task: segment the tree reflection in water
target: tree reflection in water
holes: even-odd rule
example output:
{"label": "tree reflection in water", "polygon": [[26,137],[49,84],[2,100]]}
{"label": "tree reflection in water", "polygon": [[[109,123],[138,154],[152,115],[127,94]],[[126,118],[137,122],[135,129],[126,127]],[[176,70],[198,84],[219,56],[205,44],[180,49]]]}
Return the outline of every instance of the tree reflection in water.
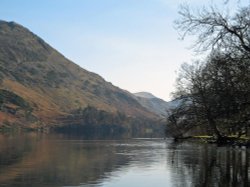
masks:
{"label": "tree reflection in water", "polygon": [[47,134],[27,133],[29,134],[11,135],[6,135],[0,134],[0,186],[17,187],[21,187],[34,186],[38,187],[61,186],[107,186],[111,187],[122,186],[154,186],[158,187],[165,186],[170,187],[187,186],[207,187],[212,186],[239,187],[250,186],[249,179],[249,149],[243,148],[221,147],[209,144],[201,144],[188,142],[182,143],[172,143],[169,140],[155,139],[93,140],[73,139],[72,135],[66,138],[57,134],[45,135]]}
{"label": "tree reflection in water", "polygon": [[212,186],[229,187],[245,187],[250,186],[250,180],[249,155],[250,150],[244,147],[217,147],[216,145],[206,144],[190,143],[186,142],[184,143],[172,143],[168,145],[168,150],[170,150],[167,156],[167,164],[171,167],[172,173],[172,179],[175,186],[187,186],[208,187]]}

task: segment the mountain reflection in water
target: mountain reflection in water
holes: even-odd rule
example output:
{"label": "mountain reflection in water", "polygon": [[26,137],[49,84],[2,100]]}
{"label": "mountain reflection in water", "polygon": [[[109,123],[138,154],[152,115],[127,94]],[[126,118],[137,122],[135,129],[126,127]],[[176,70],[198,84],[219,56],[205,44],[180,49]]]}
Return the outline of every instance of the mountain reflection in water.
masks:
{"label": "mountain reflection in water", "polygon": [[164,186],[233,186],[250,186],[249,180],[250,176],[249,165],[249,149],[243,148],[221,147],[217,147],[213,145],[193,143],[182,143],[176,144],[171,142],[171,140],[155,139],[135,139],[113,140],[86,140],[75,138],[66,138],[61,135],[29,133],[16,135],[8,134],[0,134],[0,186],[26,187],[29,186],[43,187],[58,186],[80,186],[84,187],[88,186],[127,187],[139,186],[150,187],[155,186],[159,187]]}

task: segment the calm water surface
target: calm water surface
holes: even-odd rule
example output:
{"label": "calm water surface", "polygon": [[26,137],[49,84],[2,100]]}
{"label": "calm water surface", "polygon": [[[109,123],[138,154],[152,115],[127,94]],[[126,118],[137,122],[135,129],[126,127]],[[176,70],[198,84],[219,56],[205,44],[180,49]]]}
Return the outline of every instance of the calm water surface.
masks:
{"label": "calm water surface", "polygon": [[220,186],[231,187],[250,186],[250,159],[249,161],[250,150],[245,148],[217,147],[214,145],[210,145],[195,143],[174,143],[170,140],[156,139],[138,139],[116,140],[85,140],[77,138],[67,138],[57,135],[47,135],[43,134],[29,133],[30,134],[8,135],[0,135],[0,187],[6,186],[25,187],[58,187],[62,186],[97,187],[101,186],[108,187],[158,187],[165,186],[170,187],[187,186]]}

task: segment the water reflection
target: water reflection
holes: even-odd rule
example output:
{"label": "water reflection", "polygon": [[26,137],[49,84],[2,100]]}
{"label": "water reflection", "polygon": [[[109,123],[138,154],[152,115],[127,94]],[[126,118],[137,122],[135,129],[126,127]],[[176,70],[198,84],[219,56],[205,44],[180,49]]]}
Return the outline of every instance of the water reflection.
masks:
{"label": "water reflection", "polygon": [[172,171],[173,180],[172,182],[177,186],[195,186],[200,187],[217,186],[236,187],[250,186],[250,182],[249,153],[250,149],[235,147],[236,148],[228,147],[218,147],[215,145],[191,143],[173,143],[168,145],[168,149],[172,150],[168,155],[167,159]]}
{"label": "water reflection", "polygon": [[209,145],[190,143],[185,143],[175,144],[168,140],[154,139],[137,139],[115,140],[84,140],[80,139],[66,138],[60,135],[48,135],[44,134],[28,133],[29,134],[7,135],[0,134],[0,186],[22,187],[33,186],[39,187],[60,186],[79,186],[84,187],[88,186],[123,187],[143,186],[145,187],[158,186],[186,186],[249,186],[249,150],[244,148],[217,147],[213,145]]}
{"label": "water reflection", "polygon": [[31,134],[23,136],[22,135],[13,137],[9,136],[8,137],[0,136],[0,186],[51,186],[74,185],[78,185],[83,182],[94,183],[101,177],[106,177],[107,173],[127,164],[129,160],[129,157],[113,154],[119,149],[113,146],[108,146],[104,140],[104,142],[98,141],[78,141],[57,139],[59,137],[48,136],[42,135]]}

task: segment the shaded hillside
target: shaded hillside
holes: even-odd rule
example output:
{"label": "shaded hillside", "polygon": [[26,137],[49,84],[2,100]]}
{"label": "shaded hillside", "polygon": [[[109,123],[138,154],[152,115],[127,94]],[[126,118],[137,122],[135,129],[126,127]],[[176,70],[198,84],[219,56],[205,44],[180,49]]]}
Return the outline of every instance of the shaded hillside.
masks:
{"label": "shaded hillside", "polygon": [[[40,38],[22,26],[13,22],[0,21],[0,88],[2,92],[7,92],[11,95],[15,95],[27,103],[31,109],[29,115],[32,116],[33,121],[25,117],[26,121],[31,122],[35,127],[39,124],[54,124],[59,123],[56,119],[60,116],[66,116],[73,111],[89,106],[112,113],[121,112],[127,116],[142,117],[146,116],[151,119],[155,118],[156,116],[140,105],[136,99],[128,92],[117,87],[106,81],[98,75],[87,71],[70,61],[46,43]],[[8,104],[13,108],[19,108],[16,104],[11,101],[3,101],[1,105],[3,109],[0,110],[0,122],[19,122],[21,117],[4,109]]]}
{"label": "shaded hillside", "polygon": [[134,93],[134,96],[135,94],[137,100],[139,103],[150,111],[158,115],[159,116],[164,117],[164,118],[168,116],[171,109],[175,108],[178,104],[179,102],[178,100],[174,100],[169,102],[167,102],[161,99],[156,97],[152,94],[147,92],[141,92],[137,93]]}

